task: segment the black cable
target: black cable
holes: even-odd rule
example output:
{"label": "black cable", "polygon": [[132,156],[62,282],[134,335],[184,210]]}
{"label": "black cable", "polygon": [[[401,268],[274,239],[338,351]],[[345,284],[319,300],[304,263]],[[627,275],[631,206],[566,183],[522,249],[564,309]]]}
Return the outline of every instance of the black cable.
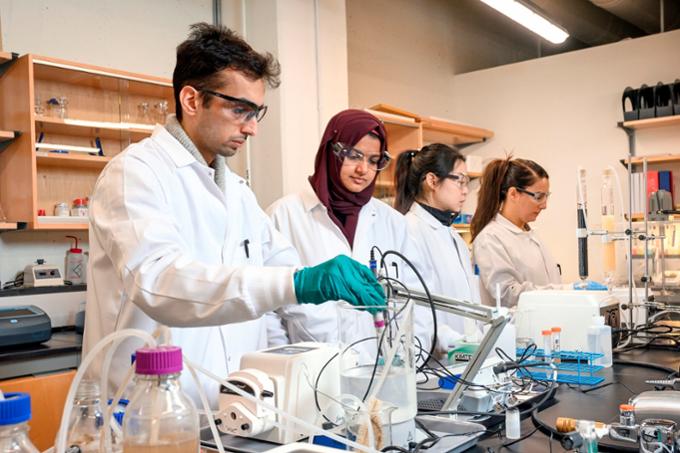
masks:
{"label": "black cable", "polygon": [[532,431],[525,435],[520,437],[520,438],[512,440],[513,441],[502,444],[500,448],[507,448],[515,444],[523,441],[530,437],[535,433],[538,431],[538,427],[535,427]]}
{"label": "black cable", "polygon": [[431,310],[433,321],[433,330],[432,343],[427,358],[420,367],[416,370],[420,372],[427,362],[434,356],[436,348],[437,338],[437,320],[436,311],[432,297],[428,287],[420,273],[410,260],[408,260],[402,253],[392,250],[387,250],[381,257],[381,268],[384,264],[385,258],[390,255],[394,255],[402,259],[414,272],[421,284],[428,298]]}

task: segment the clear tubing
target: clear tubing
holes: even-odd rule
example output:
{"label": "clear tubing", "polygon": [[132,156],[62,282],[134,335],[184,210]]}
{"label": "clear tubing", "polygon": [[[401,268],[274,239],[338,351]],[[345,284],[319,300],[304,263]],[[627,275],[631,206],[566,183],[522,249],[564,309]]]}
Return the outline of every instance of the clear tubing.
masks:
{"label": "clear tubing", "polygon": [[[202,403],[207,414],[210,412],[210,407],[204,390],[199,380],[195,370],[188,359],[184,356],[184,361],[187,365],[187,367],[195,383]],[[221,441],[221,437],[218,431],[213,416],[207,416],[208,420],[217,448],[220,453],[225,453],[223,445]]]}
{"label": "clear tubing", "polygon": [[[109,424],[113,416],[113,412],[118,404],[126,387],[134,374],[134,365],[130,365],[129,369],[123,381],[120,385],[111,403],[106,410],[106,416],[104,417],[103,434],[100,438],[100,442],[99,453],[105,453],[112,450],[112,448],[110,435]],[[122,427],[118,425],[118,423],[114,421],[112,426],[117,435],[122,439]]]}
{"label": "clear tubing", "polygon": [[[323,435],[355,449],[368,453],[380,453],[372,448],[362,445],[339,436],[329,431],[322,429],[292,415],[286,413],[280,409],[264,401],[258,399],[216,375],[208,370],[204,369],[187,359],[185,359],[185,363],[193,367],[204,374],[240,396],[261,406],[277,414],[282,418],[287,418],[292,422],[312,432]],[[280,423],[274,421],[274,425],[283,428]]]}
{"label": "clear tubing", "polygon": [[99,342],[95,346],[83,360],[80,365],[73,380],[66,398],[60,426],[58,433],[55,447],[57,453],[65,453],[67,440],[68,425],[70,420],[75,394],[81,380],[94,359],[104,348],[108,347],[109,343],[120,338],[137,337],[144,341],[151,346],[155,346],[156,342],[155,338],[146,332],[134,329],[124,329],[110,334],[105,337]]}

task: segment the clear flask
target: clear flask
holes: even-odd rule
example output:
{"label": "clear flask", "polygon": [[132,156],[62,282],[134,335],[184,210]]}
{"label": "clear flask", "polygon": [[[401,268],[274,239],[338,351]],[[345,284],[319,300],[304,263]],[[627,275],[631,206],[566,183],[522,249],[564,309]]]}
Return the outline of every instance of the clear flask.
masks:
{"label": "clear flask", "polygon": [[5,453],[39,453],[39,450],[33,445],[28,436],[29,427],[27,423],[31,416],[31,405],[29,393],[6,393],[3,400],[0,400],[0,452]]}
{"label": "clear flask", "polygon": [[125,414],[123,436],[123,453],[186,453],[199,451],[199,421],[196,409],[192,401],[182,392],[179,379],[182,368],[182,357],[181,348],[174,346],[162,346],[155,348],[145,348],[137,350],[135,363],[136,371],[134,390]]}
{"label": "clear flask", "polygon": [[69,453],[93,453],[99,451],[99,441],[103,424],[103,412],[101,404],[101,398],[99,386],[96,381],[88,380],[82,380],[76,393],[68,431],[67,442]]}
{"label": "clear flask", "polygon": [[[345,419],[348,436],[359,443],[370,445],[371,433],[374,441],[373,447],[379,449],[387,445],[406,447],[415,439],[415,417],[417,410],[415,350],[413,324],[415,313],[413,303],[405,303],[400,299],[389,299],[388,304],[377,308],[381,309],[382,315],[373,315],[364,307],[355,307],[344,303],[338,305],[339,337],[341,346],[340,361],[340,382]],[[370,423],[372,433],[368,432]]]}

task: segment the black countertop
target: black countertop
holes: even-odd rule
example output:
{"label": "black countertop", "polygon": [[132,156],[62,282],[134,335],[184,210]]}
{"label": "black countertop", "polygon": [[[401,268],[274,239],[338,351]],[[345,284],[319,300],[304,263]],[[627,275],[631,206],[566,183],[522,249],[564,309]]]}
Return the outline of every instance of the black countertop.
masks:
{"label": "black countertop", "polygon": [[75,332],[74,328],[53,329],[52,338],[44,343],[39,344],[0,348],[0,379],[6,379],[30,375],[48,373],[77,367],[80,362],[82,343],[82,335]]}
{"label": "black countertop", "polygon": [[[547,403],[547,407],[537,413],[537,420],[554,428],[557,417],[566,417],[607,422],[618,421],[619,405],[627,402],[633,396],[643,391],[654,390],[653,386],[646,384],[644,380],[666,378],[671,370],[677,371],[680,364],[680,354],[672,351],[638,349],[614,356],[616,361],[632,362],[625,364],[617,364],[601,373],[606,381],[592,390],[583,386],[581,390],[561,385],[558,389],[553,400]],[[508,440],[497,435],[488,435],[475,446],[467,451],[472,452],[487,453],[504,451],[529,452],[565,451],[557,440],[551,440],[550,436],[539,430],[528,438],[507,448],[501,446]],[[599,451],[635,451],[638,445],[616,442],[606,437],[599,442]],[[534,423],[528,415],[522,422],[521,427],[522,436],[536,429]],[[647,368],[644,364],[660,365],[670,370]]]}

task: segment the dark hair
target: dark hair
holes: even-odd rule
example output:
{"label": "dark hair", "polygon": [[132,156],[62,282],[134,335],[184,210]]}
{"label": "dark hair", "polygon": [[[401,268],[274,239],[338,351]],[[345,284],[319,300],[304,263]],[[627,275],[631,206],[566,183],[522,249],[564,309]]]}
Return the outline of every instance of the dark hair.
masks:
{"label": "dark hair", "polygon": [[[217,73],[225,69],[233,69],[242,73],[254,80],[264,79],[271,88],[276,88],[279,84],[280,66],[277,60],[269,53],[261,54],[257,52],[235,32],[223,26],[216,26],[204,22],[191,25],[189,37],[177,47],[177,60],[173,75],[173,85],[177,120],[182,120],[182,112],[179,100],[179,93],[184,86],[190,85],[199,90],[214,89],[218,88],[218,80]],[[211,98],[207,97],[205,101],[207,105]]]}
{"label": "dark hair", "polygon": [[482,174],[477,207],[471,223],[472,241],[494,217],[500,209],[502,203],[506,198],[508,191],[511,187],[526,188],[541,179],[549,179],[548,173],[540,165],[533,161],[522,159],[512,159],[511,155],[504,159],[495,159],[487,164]]}
{"label": "dark hair", "polygon": [[394,205],[395,209],[404,214],[409,210],[416,198],[422,194],[423,183],[428,173],[432,173],[439,178],[443,178],[450,173],[458,161],[465,161],[464,157],[458,150],[445,144],[435,143],[423,147],[420,151],[414,150],[402,152],[397,159],[395,174],[396,197]]}

